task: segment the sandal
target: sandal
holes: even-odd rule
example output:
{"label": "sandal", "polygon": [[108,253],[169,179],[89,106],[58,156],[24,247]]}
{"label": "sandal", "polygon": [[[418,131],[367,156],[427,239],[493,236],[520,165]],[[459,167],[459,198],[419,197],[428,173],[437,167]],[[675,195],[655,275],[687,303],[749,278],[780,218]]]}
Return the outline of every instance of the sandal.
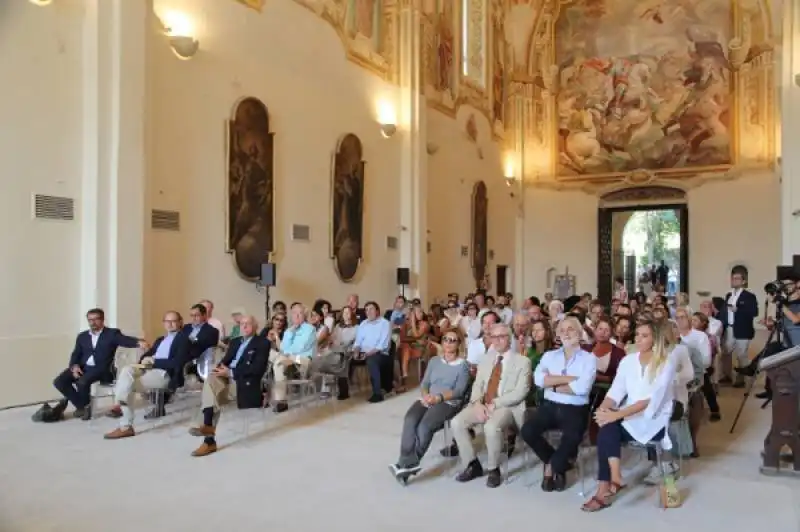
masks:
{"label": "sandal", "polygon": [[407,391],[406,383],[407,377],[401,377],[398,385],[395,390],[398,393],[402,393]]}
{"label": "sandal", "polygon": [[601,498],[596,496],[592,496],[589,500],[584,503],[581,508],[583,512],[592,513],[597,512],[607,508],[611,506],[611,502],[606,498]]}
{"label": "sandal", "polygon": [[609,491],[605,498],[607,502],[617,496],[620,492],[626,488],[626,485],[613,482],[610,482],[609,487]]}

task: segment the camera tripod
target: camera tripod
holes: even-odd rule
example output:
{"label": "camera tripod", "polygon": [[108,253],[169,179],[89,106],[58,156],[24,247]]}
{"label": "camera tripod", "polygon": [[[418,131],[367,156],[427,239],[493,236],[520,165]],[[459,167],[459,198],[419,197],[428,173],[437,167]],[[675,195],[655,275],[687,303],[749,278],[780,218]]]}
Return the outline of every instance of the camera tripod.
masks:
{"label": "camera tripod", "polygon": [[[736,426],[745,406],[746,402],[750,395],[760,373],[758,366],[760,361],[764,358],[788,348],[792,347],[791,343],[784,329],[783,320],[783,301],[777,300],[774,321],[774,325],[763,348],[755,358],[751,362],[749,366],[740,371],[750,377],[747,388],[729,432],[731,435],[735,430]],[[771,392],[761,407],[762,409],[766,408],[772,400]],[[771,347],[776,344],[781,347],[776,351]]]}

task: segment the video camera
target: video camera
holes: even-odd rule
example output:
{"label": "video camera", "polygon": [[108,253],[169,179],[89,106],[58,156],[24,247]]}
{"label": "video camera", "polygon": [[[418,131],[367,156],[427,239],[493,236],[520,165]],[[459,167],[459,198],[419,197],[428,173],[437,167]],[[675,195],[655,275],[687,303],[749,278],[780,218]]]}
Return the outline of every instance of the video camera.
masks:
{"label": "video camera", "polygon": [[794,267],[795,266],[778,266],[776,270],[776,280],[766,283],[764,287],[764,291],[767,295],[771,296],[774,302],[782,304],[786,302],[790,294],[787,286],[783,281],[797,281],[800,277]]}

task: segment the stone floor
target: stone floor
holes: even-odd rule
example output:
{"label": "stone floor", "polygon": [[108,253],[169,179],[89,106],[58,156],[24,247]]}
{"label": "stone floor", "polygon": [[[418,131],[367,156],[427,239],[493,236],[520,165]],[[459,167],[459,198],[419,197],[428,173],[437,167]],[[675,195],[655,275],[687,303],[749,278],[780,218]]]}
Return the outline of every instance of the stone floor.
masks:
{"label": "stone floor", "polygon": [[[722,394],[723,423],[704,425],[700,438],[703,457],[688,464],[688,476],[680,482],[686,500],[682,509],[659,510],[655,490],[635,482],[634,474],[644,472],[645,464],[636,452],[624,458],[631,488],[608,509],[592,516],[581,512],[580,482],[565,493],[544,494],[538,488],[542,469],[519,450],[511,460],[509,484],[490,491],[480,479],[464,486],[451,480],[457,469],[445,467],[444,459],[432,451],[425,460],[426,471],[404,488],[393,480],[386,466],[396,458],[401,420],[416,391],[370,406],[360,398],[341,403],[294,410],[277,417],[270,413],[250,419],[249,437],[243,438],[244,419],[237,411],[224,414],[220,428],[221,452],[199,460],[188,455],[199,442],[186,433],[189,421],[178,422],[172,414],[164,426],[153,427],[141,422],[137,437],[120,441],[103,441],[102,434],[113,427],[115,421],[104,418],[92,423],[72,420],[51,426],[31,423],[32,408],[0,412],[0,532],[122,532],[146,529],[199,532],[225,530],[242,531],[271,530],[308,532],[314,530],[386,532],[397,530],[489,530],[537,529],[552,532],[573,532],[592,525],[596,531],[675,531],[686,525],[698,530],[750,531],[768,524],[773,532],[799,531],[800,479],[763,477],[758,472],[760,446],[767,429],[769,412],[760,410],[756,401],[749,401],[735,434],[727,434],[742,393],[728,388]],[[588,460],[587,476],[596,471],[593,454]],[[440,448],[443,437],[437,436],[434,447]]]}

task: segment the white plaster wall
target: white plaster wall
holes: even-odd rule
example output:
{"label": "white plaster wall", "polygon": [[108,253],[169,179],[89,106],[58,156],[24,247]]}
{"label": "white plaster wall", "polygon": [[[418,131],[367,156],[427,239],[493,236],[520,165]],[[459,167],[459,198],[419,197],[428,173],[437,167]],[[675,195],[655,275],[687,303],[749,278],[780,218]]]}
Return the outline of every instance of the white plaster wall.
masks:
{"label": "white plaster wall", "polygon": [[78,206],[81,192],[81,13],[37,7],[27,2],[13,1],[0,5],[0,72],[4,73],[0,93],[0,209],[4,230],[0,234],[0,291],[4,300],[0,313],[0,363],[9,377],[0,388],[0,406],[54,396],[51,380],[67,363],[76,329],[84,322],[83,310],[79,308],[80,235],[81,213],[76,211],[76,220],[71,222],[35,220],[32,215],[32,197],[35,193],[71,197]]}
{"label": "white plaster wall", "polygon": [[[729,285],[730,268],[737,263],[745,264],[749,269],[751,286],[760,299],[762,284],[774,278],[776,265],[780,262],[780,228],[779,185],[772,175],[761,175],[727,182],[711,183],[689,190],[687,197],[689,213],[689,280],[692,302],[696,305],[699,301],[698,291],[709,291],[714,295],[724,295]],[[556,267],[561,273],[566,265],[577,277],[577,290],[597,294],[597,197],[580,192],[529,188],[525,195],[526,218],[525,223],[525,290],[527,294],[541,297],[546,290],[546,269]]]}
{"label": "white plaster wall", "polygon": [[[396,293],[395,274],[399,252],[386,249],[386,237],[399,235],[399,138],[382,139],[376,120],[377,101],[394,96],[393,89],[376,76],[346,60],[343,45],[332,27],[293,1],[269,2],[261,15],[228,0],[156,0],[156,13],[177,8],[197,23],[201,49],[192,61],[178,61],[167,53],[154,53],[153,76],[153,157],[148,195],[151,207],[180,209],[182,228],[180,234],[150,232],[148,236],[151,293],[148,322],[152,333],[160,327],[161,312],[169,308],[185,309],[202,297],[214,300],[219,318],[226,320],[232,308],[240,306],[262,317],[264,297],[237,274],[225,249],[226,122],[236,101],[243,96],[256,96],[267,105],[275,138],[275,204],[278,287],[272,291],[272,300],[312,302],[322,296],[339,306],[352,291],[386,305]],[[345,133],[355,133],[363,141],[366,164],[364,260],[354,283],[344,284],[337,278],[329,255],[331,163],[337,140]],[[291,224],[310,225],[311,243],[291,242]]]}
{"label": "white plaster wall", "polygon": [[[513,270],[514,265],[516,200],[510,197],[511,189],[506,186],[503,176],[503,154],[498,144],[492,141],[488,122],[483,115],[466,106],[462,106],[454,119],[438,111],[429,110],[427,115],[428,129],[428,141],[438,146],[438,152],[428,156],[428,226],[431,251],[428,256],[428,292],[433,297],[442,297],[451,291],[463,294],[474,290],[476,285],[472,272],[470,255],[461,257],[461,246],[467,246],[471,250],[472,191],[475,183],[483,179],[488,188],[488,249],[494,251],[494,259],[490,259],[488,269],[493,291],[496,287],[496,265],[508,265]],[[466,122],[475,114],[479,143],[473,143],[466,134]],[[513,290],[513,281],[506,289]],[[479,156],[479,146],[483,157]]]}

